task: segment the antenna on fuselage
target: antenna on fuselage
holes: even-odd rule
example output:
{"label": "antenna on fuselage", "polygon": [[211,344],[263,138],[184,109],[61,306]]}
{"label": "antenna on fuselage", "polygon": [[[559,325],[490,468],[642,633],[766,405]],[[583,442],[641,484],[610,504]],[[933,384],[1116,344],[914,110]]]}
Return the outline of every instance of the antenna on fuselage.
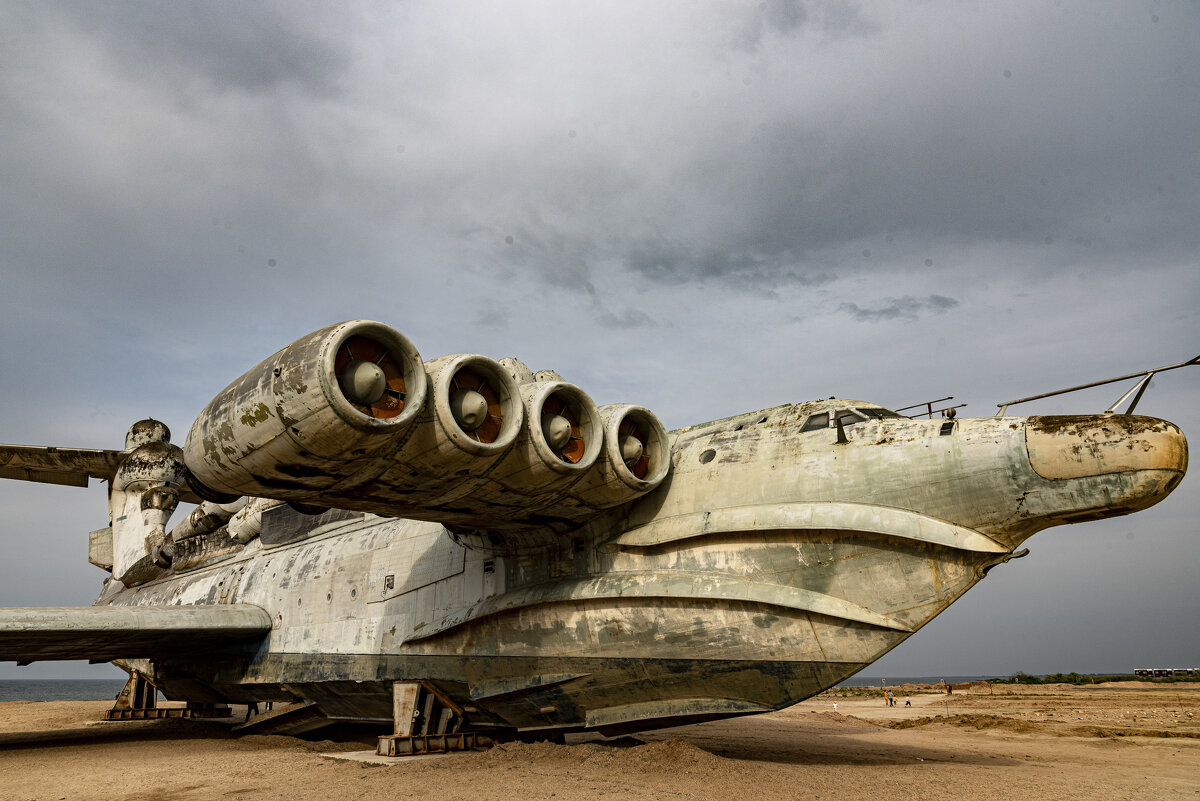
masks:
{"label": "antenna on fuselage", "polygon": [[999,410],[996,417],[1004,417],[1009,406],[1069,393],[1090,388],[1135,378],[1141,379],[1114,403],[1106,409],[1104,413],[1114,413],[1121,404],[1132,395],[1136,394],[1124,414],[1132,414],[1137,405],[1155,374],[1187,366],[1200,365],[1200,354],[1192,359],[1176,364],[1133,373],[1117,377],[1084,384],[998,404]]}

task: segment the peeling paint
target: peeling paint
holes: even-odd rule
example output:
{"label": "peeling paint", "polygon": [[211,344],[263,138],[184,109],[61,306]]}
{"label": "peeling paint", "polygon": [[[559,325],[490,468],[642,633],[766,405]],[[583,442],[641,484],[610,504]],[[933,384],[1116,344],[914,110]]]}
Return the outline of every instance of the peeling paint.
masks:
{"label": "peeling paint", "polygon": [[260,402],[250,409],[244,412],[240,418],[242,424],[253,428],[256,424],[264,422],[271,416],[270,410],[265,404]]}

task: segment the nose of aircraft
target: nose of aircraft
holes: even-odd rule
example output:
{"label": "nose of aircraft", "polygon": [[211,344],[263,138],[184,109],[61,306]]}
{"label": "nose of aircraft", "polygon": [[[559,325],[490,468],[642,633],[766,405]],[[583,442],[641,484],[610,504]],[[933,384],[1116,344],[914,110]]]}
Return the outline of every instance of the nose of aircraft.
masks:
{"label": "nose of aircraft", "polygon": [[1034,472],[1045,479],[1035,515],[1055,524],[1115,516],[1146,508],[1162,500],[1179,484],[1186,470],[1188,458],[1186,439],[1178,426],[1157,418],[1112,414],[1101,415],[1029,417],[1026,424],[1026,440],[1029,462]]}
{"label": "nose of aircraft", "polygon": [[1147,470],[1175,471],[1181,476],[1186,470],[1188,458],[1186,437],[1175,424],[1155,418],[1129,415],[1107,414],[1080,416],[1038,416],[1027,418],[1026,441],[1031,466],[1041,477],[1049,479],[1071,479]]}

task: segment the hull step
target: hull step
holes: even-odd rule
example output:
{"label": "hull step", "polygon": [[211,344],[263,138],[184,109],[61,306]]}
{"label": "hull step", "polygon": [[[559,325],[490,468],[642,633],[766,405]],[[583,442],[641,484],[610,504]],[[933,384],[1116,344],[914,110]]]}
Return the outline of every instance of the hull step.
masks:
{"label": "hull step", "polygon": [[326,717],[316,703],[309,701],[276,706],[268,711],[251,715],[247,721],[234,727],[234,731],[239,734],[273,734],[295,736],[309,732],[337,722]]}

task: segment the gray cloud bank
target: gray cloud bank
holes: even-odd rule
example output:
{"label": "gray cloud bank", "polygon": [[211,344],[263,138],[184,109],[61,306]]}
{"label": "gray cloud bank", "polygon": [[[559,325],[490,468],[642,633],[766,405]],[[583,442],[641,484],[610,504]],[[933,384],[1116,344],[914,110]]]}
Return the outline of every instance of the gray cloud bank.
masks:
{"label": "gray cloud bank", "polygon": [[844,302],[838,308],[857,320],[865,322],[875,322],[898,319],[915,320],[920,312],[927,310],[943,312],[958,306],[959,302],[953,298],[935,294],[924,298],[915,298],[911,296],[884,299],[883,305],[873,308],[863,308],[852,302]]}
{"label": "gray cloud bank", "polygon": [[[1194,67],[1200,24],[1193,6],[1173,6],[1163,21],[1134,3],[1060,9],[1033,3],[990,12],[958,5],[714,4],[605,5],[564,11],[555,5],[443,6],[250,6],[86,4],[11,7],[5,12],[12,50],[2,83],[10,218],[17,254],[33,249],[21,239],[87,241],[93,253],[134,238],[176,268],[200,265],[223,275],[237,262],[265,265],[273,250],[294,250],[301,233],[305,256],[276,259],[304,277],[357,254],[364,277],[381,277],[386,267],[343,247],[349,236],[368,254],[387,247],[412,254],[415,237],[455,243],[449,252],[419,254],[446,270],[466,259],[568,288],[615,271],[655,281],[814,286],[838,275],[949,268],[946,252],[982,238],[1005,246],[1051,248],[1064,260],[1102,252],[1142,258],[1196,245],[1197,154],[1192,135],[1200,102]],[[86,254],[66,249],[56,267],[76,270]],[[104,269],[126,276],[140,267],[123,261]],[[208,247],[179,252],[181,237]]]}

